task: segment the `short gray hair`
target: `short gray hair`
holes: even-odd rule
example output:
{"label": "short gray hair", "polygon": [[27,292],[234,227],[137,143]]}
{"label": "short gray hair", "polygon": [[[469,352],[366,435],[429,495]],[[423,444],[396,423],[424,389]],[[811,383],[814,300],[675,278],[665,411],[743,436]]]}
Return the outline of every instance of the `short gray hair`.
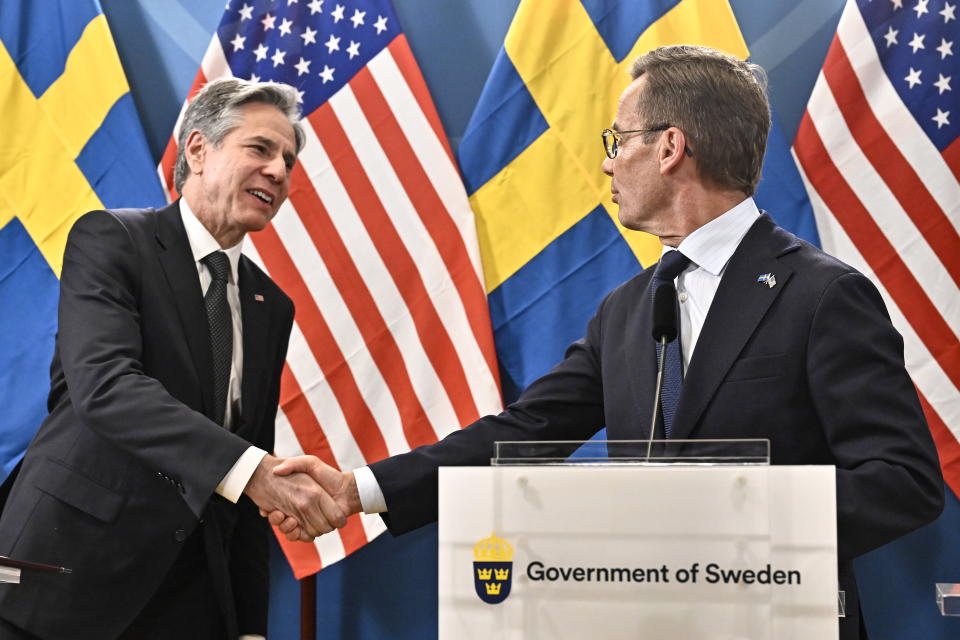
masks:
{"label": "short gray hair", "polygon": [[296,89],[288,84],[269,82],[254,82],[236,78],[220,78],[207,83],[194,97],[187,108],[180,126],[177,142],[178,148],[174,171],[174,188],[180,192],[191,172],[185,158],[185,145],[188,137],[193,130],[198,131],[215,146],[219,147],[225,137],[241,123],[240,106],[251,103],[263,103],[275,106],[287,116],[294,130],[297,154],[301,151],[305,142],[305,135],[299,122],[300,116]]}
{"label": "short gray hair", "polygon": [[[634,60],[631,72],[632,78],[647,77],[646,85],[639,97],[638,112],[643,121],[642,126],[648,128],[670,125],[680,128],[690,142],[700,176],[718,185],[752,195],[759,181],[771,119],[766,90],[766,75],[761,67],[714,49],[690,45],[658,47]],[[652,134],[644,134],[645,142],[651,142]]]}

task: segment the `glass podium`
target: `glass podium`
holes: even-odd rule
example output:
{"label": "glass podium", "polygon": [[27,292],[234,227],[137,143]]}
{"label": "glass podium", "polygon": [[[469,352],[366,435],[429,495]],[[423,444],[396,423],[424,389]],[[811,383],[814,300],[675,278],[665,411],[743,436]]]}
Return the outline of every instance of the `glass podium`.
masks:
{"label": "glass podium", "polygon": [[496,466],[521,465],[703,465],[770,465],[770,441],[766,439],[726,439],[721,440],[627,440],[551,441],[501,441],[495,443],[491,465]]}

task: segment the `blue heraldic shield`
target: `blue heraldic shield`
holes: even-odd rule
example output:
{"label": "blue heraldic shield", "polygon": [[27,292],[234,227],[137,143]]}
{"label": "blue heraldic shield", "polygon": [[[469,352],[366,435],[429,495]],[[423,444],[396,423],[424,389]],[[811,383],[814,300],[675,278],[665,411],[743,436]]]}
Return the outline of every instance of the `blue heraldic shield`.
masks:
{"label": "blue heraldic shield", "polygon": [[489,604],[497,604],[503,601],[510,593],[512,577],[512,562],[481,562],[475,561],[473,565],[474,569],[474,581],[476,592],[482,601]]}

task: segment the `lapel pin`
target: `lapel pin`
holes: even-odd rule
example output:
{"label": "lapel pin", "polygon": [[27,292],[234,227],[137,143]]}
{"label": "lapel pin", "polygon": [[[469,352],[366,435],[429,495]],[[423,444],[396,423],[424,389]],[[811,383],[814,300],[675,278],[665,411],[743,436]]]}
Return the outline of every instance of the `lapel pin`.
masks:
{"label": "lapel pin", "polygon": [[260,294],[254,294],[254,300],[257,302],[264,302],[264,296]]}
{"label": "lapel pin", "polygon": [[773,288],[776,284],[776,279],[774,274],[770,273],[766,273],[758,276],[757,281],[759,283],[765,283],[769,288]]}

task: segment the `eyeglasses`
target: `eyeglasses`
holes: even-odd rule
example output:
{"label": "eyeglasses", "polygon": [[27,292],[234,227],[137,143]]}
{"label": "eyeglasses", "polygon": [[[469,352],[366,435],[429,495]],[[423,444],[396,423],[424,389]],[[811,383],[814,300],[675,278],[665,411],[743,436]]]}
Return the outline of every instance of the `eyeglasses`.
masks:
{"label": "eyeglasses", "polygon": [[[613,159],[617,156],[622,135],[632,133],[641,133],[665,131],[674,125],[665,124],[650,128],[633,130],[618,131],[613,129],[607,128],[602,131],[602,136],[605,152],[608,158]],[[688,157],[692,157],[692,150],[687,146],[685,146],[685,153]]]}

